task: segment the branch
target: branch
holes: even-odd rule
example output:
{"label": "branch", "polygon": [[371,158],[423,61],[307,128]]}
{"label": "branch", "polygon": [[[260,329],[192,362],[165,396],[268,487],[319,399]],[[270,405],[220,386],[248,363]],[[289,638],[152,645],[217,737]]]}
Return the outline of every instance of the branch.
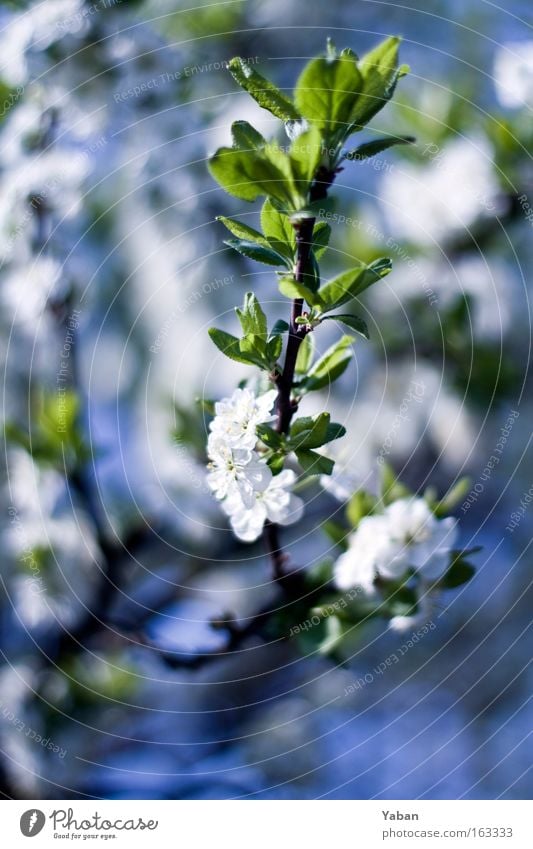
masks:
{"label": "branch", "polygon": [[[291,398],[294,381],[295,367],[300,346],[308,331],[304,325],[299,325],[296,320],[303,314],[303,299],[294,299],[292,303],[290,325],[284,365],[282,373],[276,380],[278,394],[276,403],[277,411],[276,431],[283,434],[288,433],[292,418],[298,407]],[[296,259],[294,275],[296,283],[305,283],[305,273],[311,253],[315,218],[306,218],[294,225],[296,236]],[[289,558],[283,553],[279,539],[279,526],[267,521],[263,535],[264,541],[272,563],[273,578],[277,581],[295,580],[296,572],[286,573],[284,568]],[[311,188],[310,197],[311,202],[325,199],[337,172],[331,172],[320,168]]]}

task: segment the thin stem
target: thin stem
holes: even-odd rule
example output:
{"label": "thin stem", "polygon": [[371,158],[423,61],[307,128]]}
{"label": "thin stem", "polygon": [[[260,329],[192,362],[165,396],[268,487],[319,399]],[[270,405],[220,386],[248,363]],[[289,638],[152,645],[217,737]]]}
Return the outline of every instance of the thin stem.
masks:
{"label": "thin stem", "polygon": [[[291,398],[294,382],[294,375],[299,348],[308,331],[305,326],[296,323],[303,311],[303,299],[293,299],[291,307],[290,326],[283,370],[276,380],[278,395],[276,404],[277,412],[276,430],[280,433],[288,433],[292,418],[298,408]],[[315,218],[306,218],[294,225],[296,237],[296,258],[294,276],[296,282],[305,284],[305,273],[311,255]],[[289,578],[292,586],[296,578],[296,573],[286,573],[285,568],[288,558],[283,552],[279,538],[279,525],[267,521],[264,530],[264,541],[271,560],[273,577],[277,581],[285,582]],[[317,174],[311,188],[310,197],[311,202],[325,199],[337,172],[321,168]]]}

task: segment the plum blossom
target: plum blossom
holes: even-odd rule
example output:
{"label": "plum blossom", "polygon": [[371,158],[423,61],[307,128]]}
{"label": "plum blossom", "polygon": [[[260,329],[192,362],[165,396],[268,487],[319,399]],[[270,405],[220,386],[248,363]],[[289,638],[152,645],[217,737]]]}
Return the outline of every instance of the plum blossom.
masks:
{"label": "plum blossom", "polygon": [[273,418],[271,412],[277,393],[275,389],[258,396],[249,388],[239,388],[229,397],[215,403],[215,417],[211,423],[207,449],[210,462],[207,482],[215,497],[220,500],[234,532],[239,539],[248,542],[256,540],[260,535],[266,520],[286,525],[298,521],[303,512],[303,502],[290,491],[297,477],[292,470],[284,470],[278,476],[273,475],[266,461],[256,449],[258,440],[257,426],[262,423],[271,422]]}
{"label": "plum blossom", "polygon": [[449,566],[451,550],[455,547],[458,532],[455,519],[451,517],[440,520],[436,518],[425,501],[419,498],[408,498],[399,500],[389,505],[382,514],[368,516],[362,519],[354,533],[350,537],[348,550],[338,558],[335,568],[335,580],[338,587],[344,590],[358,585],[371,594],[374,590],[374,581],[378,577],[384,580],[400,580],[411,567],[423,581],[430,582],[440,579]]}
{"label": "plum blossom", "polygon": [[257,441],[256,428],[258,424],[269,422],[273,418],[270,414],[277,395],[277,390],[271,390],[257,397],[249,388],[238,388],[229,398],[225,398],[215,404],[215,417],[210,425],[211,433],[223,438],[227,444],[235,447],[253,449]]}
{"label": "plum blossom", "polygon": [[484,136],[454,139],[436,152],[428,151],[430,162],[424,167],[408,163],[386,175],[383,182],[381,197],[384,212],[399,237],[424,244],[438,242],[469,226],[479,217],[495,211],[499,188],[493,165],[494,153],[489,142]]}
{"label": "plum blossom", "polygon": [[248,508],[254,504],[255,493],[264,491],[270,482],[272,474],[266,463],[262,462],[256,452],[246,448],[234,448],[230,446],[221,438],[211,435],[208,442],[208,453],[210,460],[210,470],[207,477],[207,483],[217,499],[221,500],[232,494],[237,493],[241,499],[243,504]]}
{"label": "plum blossom", "polygon": [[289,490],[297,478],[293,470],[286,469],[276,476],[272,478],[265,490],[254,494],[255,501],[252,507],[247,508],[237,492],[232,493],[223,503],[223,509],[230,518],[230,523],[237,537],[243,541],[252,542],[256,540],[262,532],[264,524],[267,519],[281,525],[289,525],[299,521],[303,514],[303,501]]}
{"label": "plum blossom", "polygon": [[494,65],[494,78],[497,97],[503,107],[518,108],[526,106],[533,106],[533,40],[506,43],[501,46],[496,54]]}

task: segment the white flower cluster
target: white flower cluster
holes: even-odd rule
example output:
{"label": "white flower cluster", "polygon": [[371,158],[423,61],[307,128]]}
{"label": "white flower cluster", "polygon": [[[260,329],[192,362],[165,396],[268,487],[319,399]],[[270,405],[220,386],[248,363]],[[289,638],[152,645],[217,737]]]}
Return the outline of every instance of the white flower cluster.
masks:
{"label": "white flower cluster", "polygon": [[393,629],[403,630],[417,624],[420,618],[426,616],[428,611],[428,586],[443,576],[450,564],[450,554],[455,546],[458,532],[456,519],[450,517],[440,520],[436,518],[425,501],[420,498],[405,498],[390,504],[382,514],[371,515],[362,519],[354,533],[349,537],[349,548],[337,560],[334,572],[335,583],[339,589],[345,590],[358,586],[369,595],[375,594],[374,582],[378,577],[384,580],[401,580],[409,568],[414,569],[420,579],[419,614],[415,617],[394,617],[390,624]]}
{"label": "white flower cluster", "polygon": [[284,470],[275,477],[256,449],[258,439],[256,429],[259,424],[273,421],[271,413],[277,393],[274,389],[257,397],[250,388],[236,389],[231,397],[223,399],[215,404],[215,417],[211,423],[207,449],[210,462],[207,482],[216,498],[220,500],[234,532],[239,539],[249,543],[260,537],[266,519],[285,526],[301,519],[304,503],[290,491],[297,475],[291,470]]}

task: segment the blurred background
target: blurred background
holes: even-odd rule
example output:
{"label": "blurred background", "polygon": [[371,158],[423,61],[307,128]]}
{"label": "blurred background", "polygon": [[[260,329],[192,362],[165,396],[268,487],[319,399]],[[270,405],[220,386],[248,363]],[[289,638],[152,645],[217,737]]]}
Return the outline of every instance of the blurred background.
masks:
{"label": "blurred background", "polygon": [[[48,0],[34,3],[4,2],[0,18],[0,281],[5,443],[1,500],[0,790],[13,798],[146,798],[523,799],[531,794],[530,552],[533,484],[528,452],[533,410],[529,380],[531,266],[533,259],[533,30],[527,1],[509,0],[502,9],[484,0],[351,1],[235,0],[211,4],[176,0]],[[275,317],[283,316],[273,274],[225,248],[217,214],[235,215],[257,227],[258,208],[225,196],[206,172],[206,158],[229,139],[230,122],[241,117],[281,139],[279,124],[238,91],[224,65],[237,54],[288,90],[306,59],[324,48],[326,36],[360,54],[391,33],[404,36],[400,59],[412,66],[393,103],[372,122],[376,129],[416,136],[416,144],[364,162],[348,162],[336,184],[336,214],[325,273],[339,273],[350,260],[391,256],[395,270],[357,305],[371,329],[371,342],[357,343],[355,362],[328,395],[314,401],[347,425],[349,436],[339,442],[336,477],[326,493],[310,489],[305,522],[283,534],[296,563],[308,568],[333,551],[318,527],[358,485],[373,487],[377,457],[385,458],[412,488],[445,490],[466,473],[471,483],[457,509],[463,547],[481,546],[474,580],[442,600],[433,629],[381,674],[377,669],[407,641],[378,624],[363,631],[343,667],[290,640],[250,640],[232,655],[194,669],[167,660],[217,648],[222,637],[208,622],[228,612],[244,618],[268,599],[269,573],[262,546],[237,544],[204,484],[205,423],[193,399],[227,394],[248,371],[220,356],[206,337],[210,324],[233,329],[233,307],[253,288]]]}

